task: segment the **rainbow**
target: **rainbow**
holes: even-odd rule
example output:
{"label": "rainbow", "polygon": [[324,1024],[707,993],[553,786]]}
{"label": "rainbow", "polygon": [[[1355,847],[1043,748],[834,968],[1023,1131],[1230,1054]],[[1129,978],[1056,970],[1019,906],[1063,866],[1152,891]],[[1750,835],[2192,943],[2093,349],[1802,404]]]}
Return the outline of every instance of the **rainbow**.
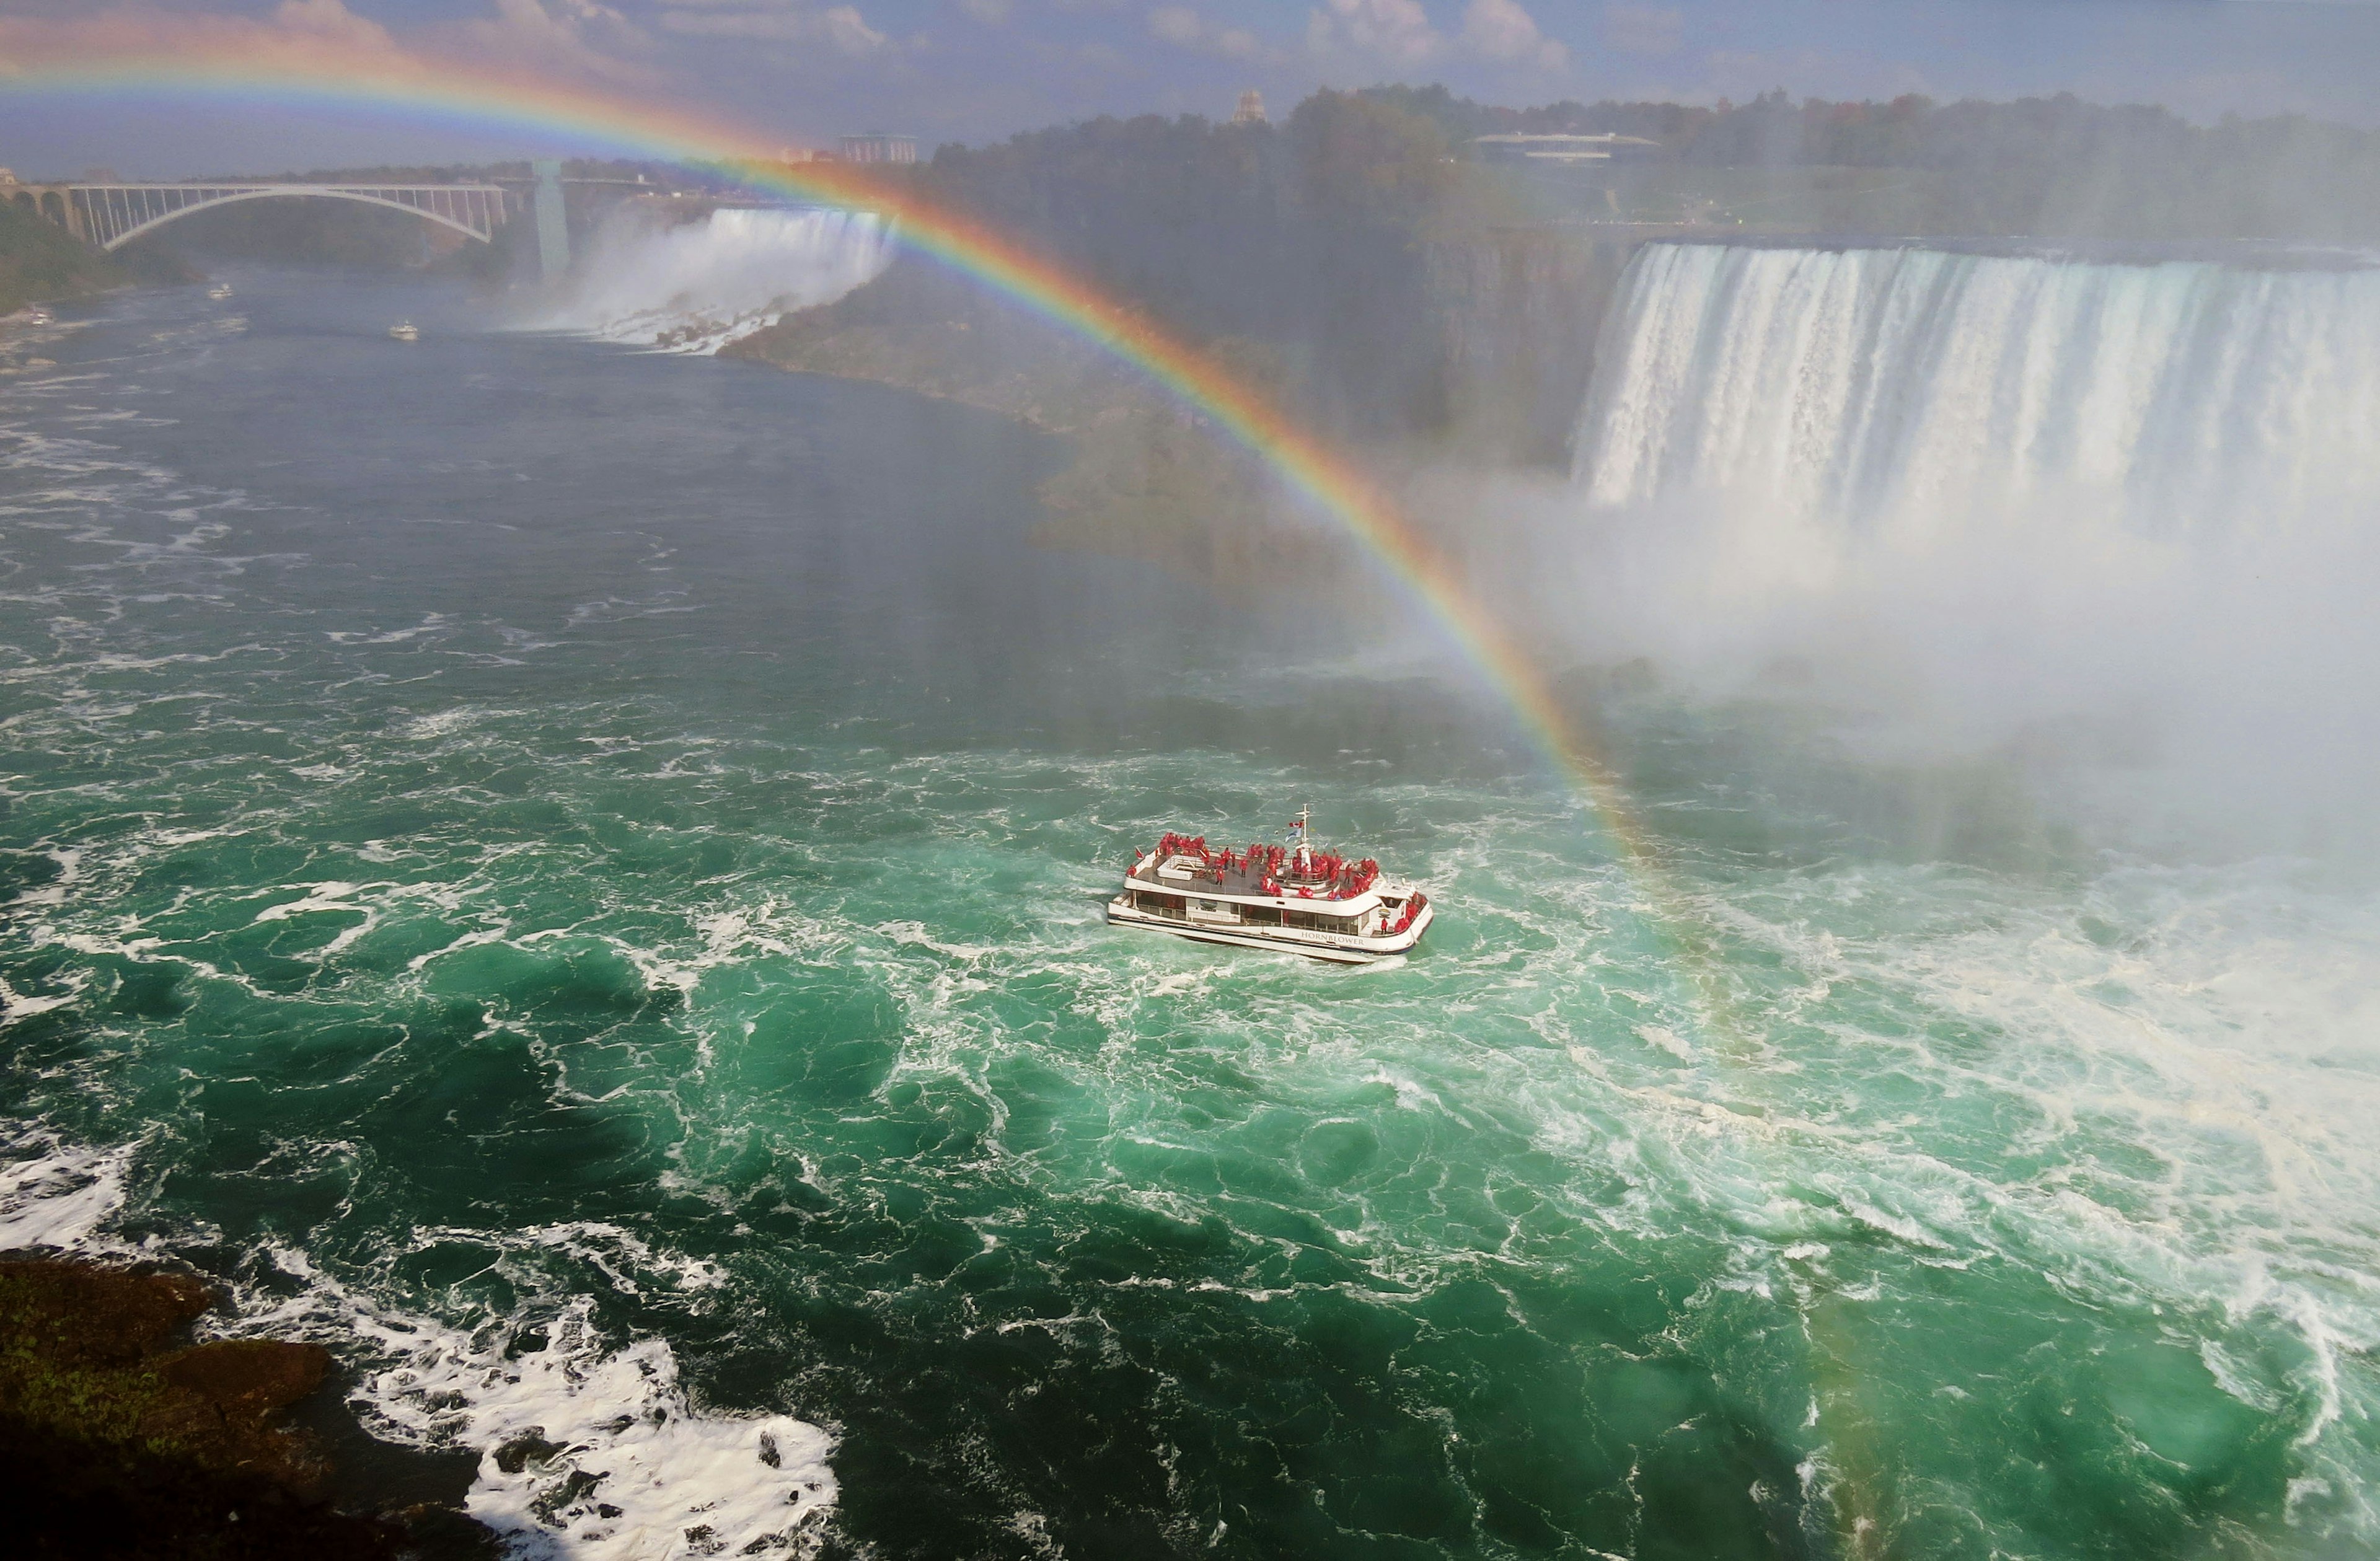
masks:
{"label": "rainbow", "polygon": [[[545,81],[320,42],[245,37],[160,53],[152,16],[137,22],[125,47],[94,50],[67,30],[67,46],[29,51],[0,34],[0,99],[131,97],[334,113],[379,112],[473,130],[509,129],[539,142],[659,161],[726,164],[750,184],[804,200],[877,212],[893,218],[903,240],[1142,370],[1271,467],[1397,575],[1509,706],[1525,734],[1554,763],[1609,833],[1653,933],[1666,948],[1723,1067],[1756,1071],[1762,1047],[1737,1017],[1712,933],[1663,868],[1652,839],[1634,818],[1614,775],[1572,729],[1543,672],[1500,621],[1365,473],[1190,345],[1002,234],[832,163],[787,163],[749,132],[679,112]],[[1835,1518],[1847,1538],[1867,1526],[1879,1481],[1869,1464],[1875,1427],[1863,1401],[1839,1307],[1824,1301],[1808,1312],[1815,1338],[1828,1345],[1811,1354],[1828,1434],[1852,1455]]]}
{"label": "rainbow", "polygon": [[1145,373],[1259,459],[1348,533],[1402,582],[1508,706],[1529,740],[1550,759],[1609,831],[1630,867],[1651,870],[1654,852],[1609,770],[1573,731],[1542,671],[1501,621],[1363,471],[1195,347],[1007,236],[842,163],[788,162],[751,132],[692,115],[589,90],[242,24],[222,23],[164,53],[152,33],[115,40],[67,29],[26,42],[0,39],[0,100],[135,98],[335,114],[377,113],[482,133],[495,128],[592,152],[680,163],[722,164],[750,185],[803,200],[872,211],[892,218],[904,245],[931,256]]}

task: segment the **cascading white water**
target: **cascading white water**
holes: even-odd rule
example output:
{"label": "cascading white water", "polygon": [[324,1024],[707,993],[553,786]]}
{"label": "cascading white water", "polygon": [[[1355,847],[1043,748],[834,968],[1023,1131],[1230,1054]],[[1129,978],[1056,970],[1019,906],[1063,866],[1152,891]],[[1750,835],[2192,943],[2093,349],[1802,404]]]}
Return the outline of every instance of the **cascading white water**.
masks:
{"label": "cascading white water", "polygon": [[2358,836],[2380,858],[2362,778],[2380,761],[2380,627],[2365,602],[2380,541],[2380,270],[2264,270],[2193,262],[2126,264],[1939,252],[1650,246],[1633,262],[1606,322],[1577,436],[1574,471],[1513,594],[1533,599],[1588,659],[1645,655],[1691,684],[1717,691],[1771,686],[1780,667],[1858,717],[1857,742],[1917,753],[2121,751],[2124,774],[2180,799],[2168,818],[2196,840],[2218,818],[2248,846]]}
{"label": "cascading white water", "polygon": [[1661,245],[1640,254],[1613,312],[1579,430],[1576,479],[1595,503],[1626,503],[1687,490],[1741,493],[1771,512],[1854,527],[1932,520],[1942,510],[2084,494],[2143,535],[2259,520],[2318,498],[2380,488],[2369,458],[2380,433],[2380,272],[2246,270],[2204,263],[2118,265],[1902,249],[1831,251]]}
{"label": "cascading white water", "polygon": [[890,263],[892,252],[892,225],[873,213],[821,211],[717,209],[697,222],[661,226],[632,208],[620,212],[596,236],[566,297],[526,323],[532,329],[565,331],[686,353],[710,353],[792,311],[831,302],[873,279]]}

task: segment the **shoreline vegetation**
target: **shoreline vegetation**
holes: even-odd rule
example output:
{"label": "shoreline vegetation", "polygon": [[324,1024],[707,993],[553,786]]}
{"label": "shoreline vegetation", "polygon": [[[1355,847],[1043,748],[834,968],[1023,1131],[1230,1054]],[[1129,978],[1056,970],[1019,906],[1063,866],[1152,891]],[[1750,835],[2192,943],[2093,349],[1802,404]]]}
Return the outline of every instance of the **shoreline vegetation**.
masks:
{"label": "shoreline vegetation", "polygon": [[6,1489],[12,1554],[31,1557],[346,1557],[367,1561],[424,1554],[495,1556],[494,1536],[457,1511],[428,1506],[370,1517],[342,1510],[328,1498],[335,1471],[319,1434],[290,1422],[289,1411],[322,1394],[334,1363],[322,1345],[258,1339],[189,1340],[191,1325],[218,1301],[202,1281],[180,1272],[14,1253],[0,1260],[0,1489]]}
{"label": "shoreline vegetation", "polygon": [[0,200],[0,316],[9,315],[37,304],[69,302],[135,285],[180,284],[202,279],[173,252],[133,246],[122,256],[108,254],[12,204]]}
{"label": "shoreline vegetation", "polygon": [[135,284],[139,279],[130,269],[56,226],[9,203],[0,202],[0,315],[12,314],[34,305],[69,301]]}

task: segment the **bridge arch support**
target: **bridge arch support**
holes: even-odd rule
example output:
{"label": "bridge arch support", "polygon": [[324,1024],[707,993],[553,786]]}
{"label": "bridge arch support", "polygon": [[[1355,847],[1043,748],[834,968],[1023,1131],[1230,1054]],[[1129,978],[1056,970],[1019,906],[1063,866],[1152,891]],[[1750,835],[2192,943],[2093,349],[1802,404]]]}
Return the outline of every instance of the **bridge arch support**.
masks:
{"label": "bridge arch support", "polygon": [[247,200],[282,199],[331,199],[400,210],[481,242],[491,242],[511,214],[511,193],[494,185],[296,184],[283,183],[195,184],[73,184],[42,193],[41,214],[110,251],[187,215]]}

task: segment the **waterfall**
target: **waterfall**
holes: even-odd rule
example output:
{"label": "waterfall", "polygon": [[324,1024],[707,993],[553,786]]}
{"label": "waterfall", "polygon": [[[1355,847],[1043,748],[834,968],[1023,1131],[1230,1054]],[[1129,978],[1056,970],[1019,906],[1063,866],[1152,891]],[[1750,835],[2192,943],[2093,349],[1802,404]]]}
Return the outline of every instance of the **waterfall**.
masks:
{"label": "waterfall", "polygon": [[1901,249],[1833,251],[1663,245],[1641,252],[1609,317],[1576,440],[1576,482],[1595,504],[1624,504],[1692,490],[1750,496],[1769,512],[1852,528],[1930,522],[1947,508],[1999,507],[2079,494],[2141,535],[2257,522],[2342,490],[2380,491],[2380,271],[2250,270],[2205,263],[2107,264]]}
{"label": "waterfall", "polygon": [[713,210],[698,221],[664,225],[632,206],[615,212],[589,245],[585,263],[565,297],[525,323],[530,328],[571,332],[684,353],[710,353],[794,310],[831,302],[878,276],[892,258],[891,225],[875,214],[828,210]]}
{"label": "waterfall", "polygon": [[1779,668],[1858,723],[1856,742],[1911,752],[2100,752],[2217,803],[2190,817],[2290,819],[2283,843],[2355,836],[2380,861],[2363,780],[2380,763],[2380,623],[2367,604],[2380,545],[2380,270],[2265,270],[2196,262],[2128,264],[1904,249],[1823,250],[1662,245],[1638,254],[1607,318],[1574,442],[1574,467],[1504,575],[1583,659],[1644,656],[1691,685],[1721,693],[1781,687]]}

